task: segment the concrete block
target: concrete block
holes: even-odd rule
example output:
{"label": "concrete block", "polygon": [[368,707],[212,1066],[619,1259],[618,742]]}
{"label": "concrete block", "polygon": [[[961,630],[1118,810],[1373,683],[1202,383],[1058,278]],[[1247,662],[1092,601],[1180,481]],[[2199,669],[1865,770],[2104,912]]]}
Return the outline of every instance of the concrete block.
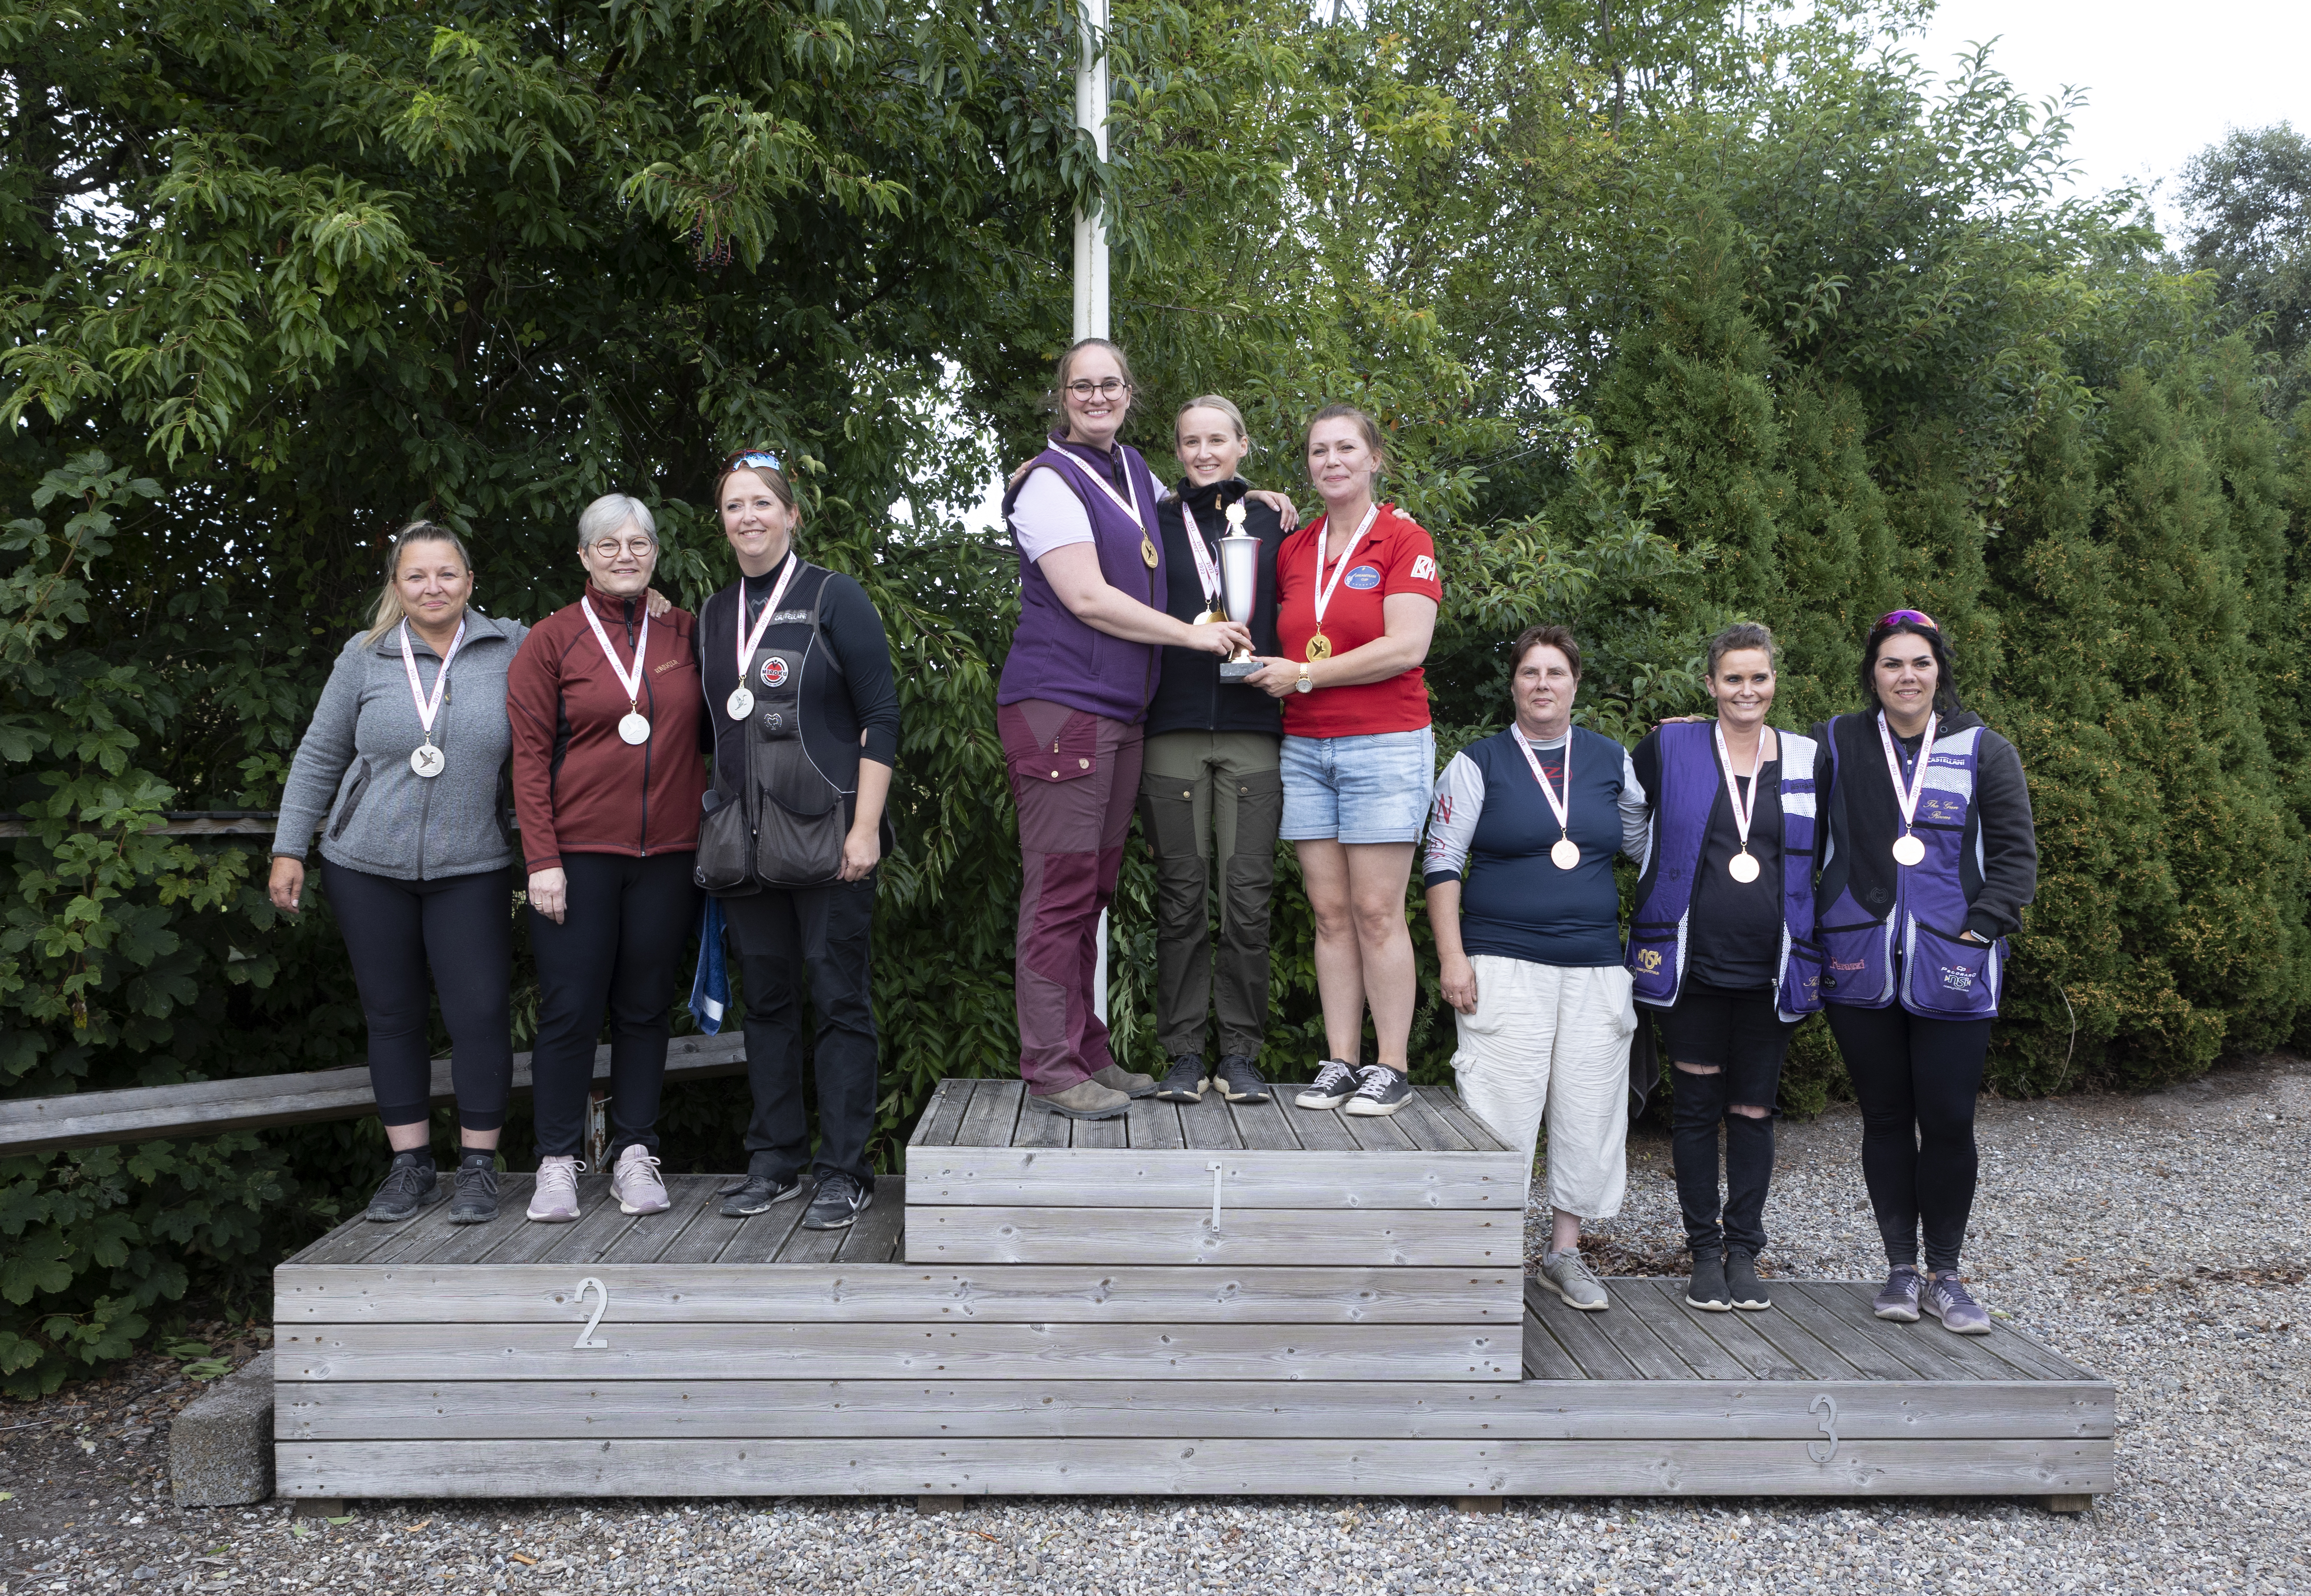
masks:
{"label": "concrete block", "polygon": [[275,1474],[275,1402],[274,1353],[268,1349],[179,1410],[170,1433],[170,1480],[175,1504],[180,1508],[239,1505],[267,1501],[273,1495]]}

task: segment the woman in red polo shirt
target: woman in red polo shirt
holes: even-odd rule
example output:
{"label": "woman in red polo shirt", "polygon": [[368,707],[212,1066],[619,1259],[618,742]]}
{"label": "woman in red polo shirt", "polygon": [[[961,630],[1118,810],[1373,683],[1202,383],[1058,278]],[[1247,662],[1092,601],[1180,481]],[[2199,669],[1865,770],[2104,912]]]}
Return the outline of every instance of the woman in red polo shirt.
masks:
{"label": "woman in red polo shirt", "polygon": [[[1435,773],[1434,744],[1423,668],[1443,591],[1432,538],[1423,528],[1373,493],[1388,458],[1375,423],[1355,406],[1334,405],[1317,412],[1306,432],[1305,458],[1324,515],[1282,544],[1277,557],[1280,658],[1268,658],[1251,681],[1284,702],[1282,838],[1295,842],[1315,923],[1317,974],[1329,1053],[1296,1104],[1367,1115],[1392,1115],[1409,1099],[1407,1045],[1417,981],[1406,910],[1406,890]],[[1359,1068],[1363,1017],[1368,1005],[1378,1038],[1378,1064]]]}

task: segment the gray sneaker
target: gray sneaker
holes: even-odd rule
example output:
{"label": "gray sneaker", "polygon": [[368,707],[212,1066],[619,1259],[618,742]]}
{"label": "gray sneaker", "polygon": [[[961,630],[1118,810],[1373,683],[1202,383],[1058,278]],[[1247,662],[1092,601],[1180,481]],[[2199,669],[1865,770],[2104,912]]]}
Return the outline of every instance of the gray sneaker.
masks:
{"label": "gray sneaker", "polygon": [[1156,1095],[1160,1101],[1193,1103],[1201,1102],[1206,1070],[1202,1059],[1195,1054],[1182,1053],[1175,1058],[1172,1067],[1156,1089]]}
{"label": "gray sneaker", "polygon": [[1696,1256],[1685,1301],[1688,1305],[1704,1311],[1716,1313],[1731,1312],[1731,1304],[1726,1286],[1724,1264],[1722,1256],[1713,1253]]}
{"label": "gray sneaker", "polygon": [[1605,1311],[1610,1304],[1601,1282],[1587,1266],[1575,1248],[1556,1252],[1544,1252],[1541,1273],[1545,1280],[1554,1288],[1568,1306],[1582,1311]]}
{"label": "gray sneaker", "polygon": [[1880,1319],[1902,1322],[1915,1322],[1919,1317],[1923,1278],[1914,1265],[1899,1265],[1893,1268],[1886,1282],[1873,1299],[1872,1306],[1875,1316]]}
{"label": "gray sneaker", "polygon": [[493,1220],[498,1214],[500,1191],[495,1163],[495,1152],[463,1151],[457,1171],[449,1218],[452,1225],[484,1224]]}
{"label": "gray sneaker", "polygon": [[1359,1073],[1354,1065],[1337,1060],[1327,1060],[1322,1062],[1313,1082],[1295,1095],[1295,1105],[1303,1109],[1321,1110],[1337,1109],[1355,1095],[1359,1086]]}
{"label": "gray sneaker", "polygon": [[1724,1260],[1725,1277],[1730,1300],[1733,1307],[1747,1311],[1763,1311],[1770,1307],[1770,1297],[1756,1272],[1753,1256],[1745,1251],[1728,1248]]}
{"label": "gray sneaker", "polygon": [[1929,1278],[1919,1304],[1923,1312],[1938,1319],[1945,1330],[1955,1333],[1978,1336],[1990,1334],[1992,1328],[1989,1313],[1971,1298],[1957,1271],[1936,1273]]}
{"label": "gray sneaker", "polygon": [[1223,1055],[1206,1084],[1231,1103],[1262,1103],[1270,1101],[1270,1090],[1258,1068],[1255,1060],[1247,1055]]}
{"label": "gray sneaker", "polygon": [[403,1221],[447,1195],[429,1150],[422,1149],[395,1154],[386,1175],[362,1216],[371,1222],[391,1223]]}

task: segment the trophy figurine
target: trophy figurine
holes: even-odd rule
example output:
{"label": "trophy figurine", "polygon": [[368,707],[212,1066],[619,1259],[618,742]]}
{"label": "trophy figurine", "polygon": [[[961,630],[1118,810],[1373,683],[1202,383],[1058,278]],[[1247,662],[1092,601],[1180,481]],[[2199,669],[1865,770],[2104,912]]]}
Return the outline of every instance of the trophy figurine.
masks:
{"label": "trophy figurine", "polygon": [[[1227,508],[1228,533],[1218,540],[1222,597],[1228,619],[1250,626],[1257,598],[1259,539],[1244,531],[1245,512],[1240,501]],[[1249,649],[1243,649],[1218,667],[1222,682],[1242,683],[1261,667]]]}

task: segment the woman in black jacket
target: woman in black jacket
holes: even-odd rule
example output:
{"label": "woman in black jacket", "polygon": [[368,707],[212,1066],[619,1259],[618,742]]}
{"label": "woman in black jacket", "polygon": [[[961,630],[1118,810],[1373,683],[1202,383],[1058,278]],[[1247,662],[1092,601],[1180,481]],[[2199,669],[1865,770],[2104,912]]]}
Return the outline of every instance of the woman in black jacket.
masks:
{"label": "woman in black jacket", "polygon": [[[1165,1100],[1194,1103],[1208,1089],[1238,1102],[1267,1102],[1269,1091],[1257,1068],[1268,1009],[1269,904],[1282,804],[1278,701],[1242,683],[1223,680],[1217,657],[1182,647],[1163,650],[1160,684],[1147,713],[1140,801],[1142,824],[1156,865],[1157,1034],[1171,1068],[1156,1094]],[[1157,506],[1170,615],[1186,622],[1225,613],[1219,572],[1220,538],[1239,533],[1259,538],[1256,594],[1250,620],[1256,654],[1276,655],[1276,554],[1298,516],[1284,495],[1254,490],[1236,474],[1250,447],[1242,414],[1228,398],[1208,395],[1188,400],[1175,420],[1175,449],[1185,474],[1177,489]],[[1208,895],[1214,857],[1219,861],[1221,937],[1216,961],[1209,937]],[[1204,1057],[1216,984],[1220,1058],[1208,1068]]]}
{"label": "woman in black jacket", "polygon": [[[1954,661],[1935,621],[1907,608],[1885,615],[1867,638],[1859,673],[1867,709],[1817,727],[1818,803],[1827,837],[1815,898],[1824,963],[1820,994],[1863,1113],[1863,1171],[1891,1271],[1873,1306],[1879,1318],[1914,1322],[1923,1310],[1956,1333],[1988,1334],[1989,1315],[1964,1289],[1958,1262],[1977,1180],[1973,1121],[1991,1029],[2002,994],[2006,943],[2035,893],[2037,854],[2027,781],[2017,750],[1958,702]],[[1926,1273],[1916,1268],[1923,1228]]]}

